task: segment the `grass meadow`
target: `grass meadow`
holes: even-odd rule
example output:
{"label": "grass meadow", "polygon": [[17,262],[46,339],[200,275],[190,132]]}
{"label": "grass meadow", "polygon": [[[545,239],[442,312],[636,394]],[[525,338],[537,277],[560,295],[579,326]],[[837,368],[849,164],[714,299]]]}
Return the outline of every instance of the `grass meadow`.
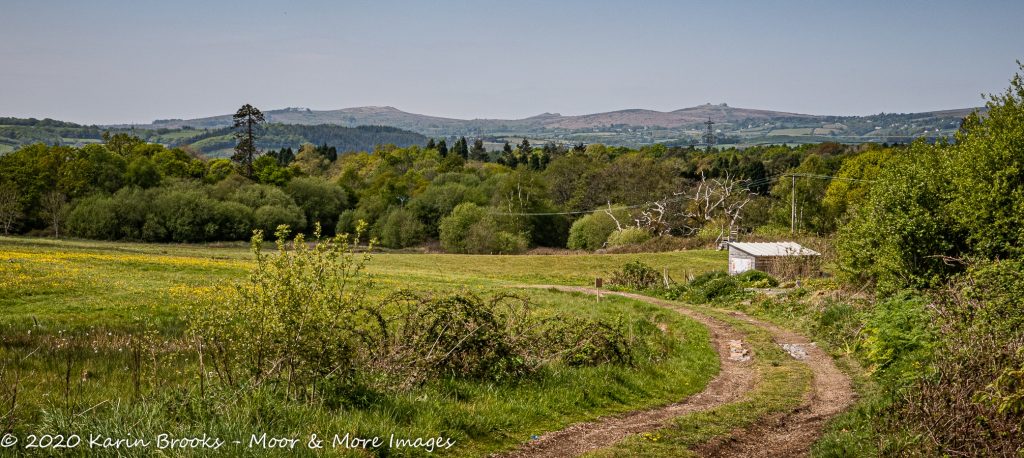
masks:
{"label": "grass meadow", "polygon": [[[630,333],[645,336],[662,333],[665,347],[660,357],[637,361],[633,366],[550,367],[534,378],[506,383],[441,378],[402,392],[367,391],[345,394],[346,404],[330,405],[286,401],[260,390],[241,393],[201,383],[202,365],[183,331],[194,302],[218,300],[223,286],[245,278],[254,261],[244,245],[190,246],[63,241],[0,237],[0,406],[0,426],[22,437],[31,434],[98,434],[116,437],[150,437],[161,432],[179,436],[213,435],[246,441],[254,434],[295,437],[344,435],[453,438],[457,444],[442,453],[452,456],[477,456],[510,447],[544,431],[604,415],[663,404],[700,391],[719,368],[705,328],[681,315],[644,303],[612,296],[597,302],[593,297],[545,290],[514,290],[531,300],[536,315],[566,314],[592,318],[622,319]],[[401,287],[443,294],[462,290],[485,297],[524,284],[588,284],[637,257],[678,279],[725,265],[725,254],[711,251],[629,255],[489,256],[376,253],[369,265],[380,298]],[[393,456],[426,454],[423,449],[382,448],[370,450],[345,450],[343,454]],[[149,454],[146,449],[104,450],[111,454]],[[240,449],[233,452],[263,454],[266,450]]]}

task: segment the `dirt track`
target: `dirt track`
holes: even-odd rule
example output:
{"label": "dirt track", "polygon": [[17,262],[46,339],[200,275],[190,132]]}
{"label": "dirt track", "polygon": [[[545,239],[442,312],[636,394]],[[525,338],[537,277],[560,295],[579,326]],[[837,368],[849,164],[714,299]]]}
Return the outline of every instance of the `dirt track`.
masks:
{"label": "dirt track", "polygon": [[697,449],[698,453],[704,456],[723,457],[797,457],[808,455],[810,447],[820,435],[825,422],[851,405],[855,397],[849,377],[837,368],[832,359],[827,353],[811,343],[806,337],[775,325],[754,319],[734,311],[733,315],[769,331],[778,344],[796,344],[806,353],[801,360],[808,365],[814,374],[813,385],[798,408],[786,414],[769,417],[749,428],[712,442]]}
{"label": "dirt track", "polygon": [[[719,354],[721,370],[703,391],[675,404],[602,418],[592,422],[575,424],[561,430],[548,433],[498,457],[558,457],[575,456],[612,445],[629,435],[658,429],[669,425],[672,419],[688,413],[707,410],[742,399],[757,384],[757,376],[749,358],[737,357],[737,341],[743,341],[743,334],[722,321],[670,302],[638,294],[618,292],[603,292],[646,302],[674,310],[703,324],[709,329],[713,346]],[[771,324],[755,320],[737,312],[729,312],[735,317],[767,330],[778,344],[795,344],[806,354],[798,354],[814,373],[813,389],[809,391],[800,407],[789,413],[769,418],[748,429],[739,431],[698,448],[697,453],[708,456],[804,456],[820,433],[825,420],[840,412],[852,403],[854,396],[849,378],[837,368],[830,357],[804,337]],[[595,290],[589,288],[548,285],[533,285],[528,287],[595,294]]]}

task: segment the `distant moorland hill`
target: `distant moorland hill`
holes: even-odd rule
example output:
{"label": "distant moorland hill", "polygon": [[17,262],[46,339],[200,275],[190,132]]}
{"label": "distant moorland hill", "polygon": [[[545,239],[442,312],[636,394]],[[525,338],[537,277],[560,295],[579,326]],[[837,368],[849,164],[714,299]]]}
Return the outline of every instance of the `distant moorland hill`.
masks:
{"label": "distant moorland hill", "polygon": [[[133,134],[147,141],[173,147],[186,146],[205,157],[227,157],[236,143],[230,127],[214,127],[198,128],[183,126],[173,128],[161,127],[144,127],[86,126],[61,121],[12,118],[0,118],[0,155],[23,145],[42,142],[48,144],[77,145],[101,142],[104,132]],[[271,123],[263,127],[257,142],[257,147],[263,149],[295,148],[304,143],[335,146],[338,151],[369,151],[379,144],[394,144],[402,147],[426,143],[426,136],[394,127],[380,126],[363,126],[349,127],[330,124],[308,125]]]}
{"label": "distant moorland hill", "polygon": [[[372,150],[376,144],[391,143],[401,146],[425,143],[427,137],[466,137],[484,139],[488,149],[498,149],[504,140],[516,145],[524,137],[534,142],[591,143],[634,147],[657,143],[673,146],[699,145],[708,120],[713,121],[717,145],[742,147],[760,144],[793,144],[830,142],[851,143],[906,143],[917,138],[932,140],[950,135],[959,127],[961,119],[976,108],[968,108],[920,113],[884,113],[866,116],[825,116],[731,107],[725,104],[707,104],[668,112],[634,109],[570,116],[548,113],[521,119],[457,119],[409,113],[392,107],[361,107],[330,110],[292,108],[264,111],[269,124],[257,145],[261,148],[296,147],[303,143],[327,144],[341,151]],[[212,157],[226,157],[235,143],[230,131],[231,114],[194,119],[165,119],[138,125],[88,126],[48,119],[0,118],[0,154],[24,145],[37,142],[76,145],[100,141],[103,131],[133,133],[145,140],[171,146],[189,146],[200,154]]]}
{"label": "distant moorland hill", "polygon": [[[567,143],[602,143],[611,145],[634,146],[656,143],[683,145],[700,143],[707,119],[713,121],[719,143],[739,146],[769,143],[814,143],[828,141],[847,143],[886,142],[906,142],[918,137],[935,138],[949,135],[959,127],[960,120],[976,108],[969,108],[919,113],[884,113],[867,116],[824,116],[732,107],[725,104],[707,104],[668,112],[634,109],[570,116],[548,113],[521,119],[457,119],[409,113],[392,107],[362,107],[333,110],[313,110],[302,108],[290,108],[266,111],[268,121],[283,124],[330,124],[346,126],[373,125],[387,125],[435,137],[462,136],[484,138],[493,141],[516,140],[520,138]],[[145,128],[215,128],[231,124],[230,114],[186,120],[157,120]]]}

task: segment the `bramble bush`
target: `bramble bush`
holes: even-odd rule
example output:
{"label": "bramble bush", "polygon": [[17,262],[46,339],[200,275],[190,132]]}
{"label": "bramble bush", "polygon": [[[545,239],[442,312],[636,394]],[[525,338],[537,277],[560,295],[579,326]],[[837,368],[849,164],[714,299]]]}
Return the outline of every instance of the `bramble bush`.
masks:
{"label": "bramble bush", "polygon": [[377,341],[366,349],[370,357],[368,363],[375,371],[385,374],[391,383],[404,387],[433,378],[448,376],[504,382],[512,382],[535,373],[542,367],[558,364],[573,366],[593,366],[603,364],[631,364],[633,360],[629,349],[632,342],[620,325],[557,316],[540,320],[533,316],[530,302],[525,298],[510,294],[500,294],[486,300],[470,293],[436,296],[400,290],[381,304],[386,317]]}
{"label": "bramble bush", "polygon": [[937,293],[935,301],[929,306],[936,331],[933,357],[928,371],[920,371],[918,380],[903,394],[899,417],[912,420],[935,455],[958,453],[971,456],[1016,456],[1024,452],[1024,442],[1019,441],[1024,433],[1024,336],[1024,324],[1024,262],[1017,260],[985,262],[971,267],[945,290]]}
{"label": "bramble bush", "polygon": [[655,269],[639,260],[634,260],[624,265],[622,269],[618,271],[612,272],[609,283],[637,290],[645,290],[656,286],[660,283],[662,278],[660,273]]}
{"label": "bramble bush", "polygon": [[670,300],[685,300],[698,303],[702,303],[735,298],[744,294],[744,288],[766,288],[778,286],[778,280],[764,272],[752,270],[735,276],[730,276],[725,272],[717,271],[709,272],[696,276],[686,283],[675,284],[657,293]]}
{"label": "bramble bush", "polygon": [[513,383],[550,366],[632,365],[634,349],[655,348],[660,346],[639,341],[620,323],[573,319],[558,315],[537,319],[527,298],[504,294],[486,300],[468,292],[440,295],[401,291],[381,300],[371,298],[373,280],[364,272],[374,240],[357,250],[367,224],[359,222],[354,236],[340,235],[327,239],[321,238],[318,226],[311,241],[300,234],[288,241],[289,231],[284,225],[278,229],[274,255],[262,252],[262,235],[258,231],[251,241],[257,265],[246,281],[234,286],[223,303],[199,303],[190,312],[190,334],[195,338],[200,357],[223,386],[246,389],[265,386],[282,392],[287,398],[311,400],[353,391],[354,387],[370,384],[370,389],[406,389],[434,379],[449,377]]}
{"label": "bramble bush", "polygon": [[202,304],[191,313],[190,331],[199,340],[199,350],[212,365],[217,377],[228,386],[260,386],[267,382],[284,387],[286,397],[298,392],[315,393],[315,386],[347,377],[353,369],[359,340],[370,334],[374,325],[383,319],[367,298],[372,280],[363,273],[370,255],[356,253],[355,248],[365,227],[362,223],[354,236],[340,235],[330,239],[321,239],[319,226],[315,228],[312,248],[301,233],[290,243],[286,241],[290,233],[286,225],[279,227],[276,236],[277,255],[268,255],[262,251],[263,234],[257,230],[251,241],[257,264],[247,281],[237,284],[225,303]]}
{"label": "bramble bush", "polygon": [[758,270],[749,270],[734,276],[735,280],[743,285],[743,286],[753,288],[769,288],[776,287],[780,284],[777,279],[766,273]]}
{"label": "bramble bush", "polygon": [[698,276],[691,281],[687,286],[688,291],[685,297],[689,300],[695,302],[709,302],[718,299],[729,297],[742,291],[741,286],[735,278],[724,272],[713,272]]}
{"label": "bramble bush", "polygon": [[675,284],[661,292],[662,297],[672,300],[684,300],[699,303],[707,302],[724,297],[728,297],[740,291],[740,287],[736,280],[724,272],[715,271],[698,275],[686,283]]}

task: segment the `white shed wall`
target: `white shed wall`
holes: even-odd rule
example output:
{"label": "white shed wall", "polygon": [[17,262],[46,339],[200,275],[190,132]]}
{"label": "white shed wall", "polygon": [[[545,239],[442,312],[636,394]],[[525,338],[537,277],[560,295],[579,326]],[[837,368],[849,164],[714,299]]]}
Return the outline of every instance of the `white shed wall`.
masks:
{"label": "white shed wall", "polygon": [[746,271],[756,269],[756,258],[731,246],[729,249],[729,260],[728,273],[731,275],[736,275]]}

